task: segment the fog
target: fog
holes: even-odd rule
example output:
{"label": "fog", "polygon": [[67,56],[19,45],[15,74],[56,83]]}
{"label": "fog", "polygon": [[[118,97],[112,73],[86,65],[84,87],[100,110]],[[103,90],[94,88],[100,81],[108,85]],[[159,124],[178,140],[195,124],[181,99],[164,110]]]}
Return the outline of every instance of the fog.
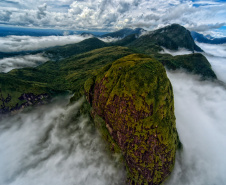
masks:
{"label": "fog", "polygon": [[43,57],[42,54],[37,54],[35,55],[26,55],[22,56],[10,57],[2,59],[0,59],[0,72],[4,72],[4,73],[8,72],[13,69],[19,68],[30,67],[35,67],[47,61],[48,59],[47,57]]}
{"label": "fog", "polygon": [[206,52],[204,54],[210,63],[219,80],[220,80],[226,83],[226,44],[217,45],[209,44],[199,43],[195,43],[198,45]]}
{"label": "fog", "polygon": [[162,47],[163,51],[161,51],[158,53],[165,54],[171,54],[172,56],[181,55],[191,54],[193,53],[185,48],[178,48],[180,49],[173,51],[174,50],[170,50],[164,47]]}
{"label": "fog", "polygon": [[[102,139],[91,125],[89,120],[86,116],[81,116],[75,119],[75,115],[83,100],[81,100],[71,106],[67,106],[68,98],[61,98],[54,101],[49,105],[37,107],[29,111],[18,114],[4,119],[0,121],[0,185],[28,185],[32,184],[43,185],[85,185],[89,184],[96,185],[122,185],[125,173],[122,167],[116,165],[115,160],[109,158],[104,149],[104,144]],[[225,85],[221,85],[217,82],[201,81],[200,76],[189,74],[181,70],[179,71],[167,71],[167,74],[173,86],[174,94],[176,122],[180,139],[183,144],[183,150],[177,153],[175,167],[172,174],[166,183],[168,185],[220,185],[225,184],[226,180],[225,174],[226,170],[226,118],[225,114],[226,106],[226,90]],[[206,52],[202,53],[207,57],[219,79],[226,83],[226,63],[225,45],[213,45],[196,43]],[[21,66],[25,60],[37,61],[40,56],[40,63],[42,56],[37,55],[35,60],[31,60],[34,55],[30,55],[22,57],[22,62],[17,62],[18,57],[13,58],[16,60],[11,64]],[[1,69],[5,72],[10,69],[10,61],[8,57],[8,61],[0,60]],[[188,54],[188,51],[182,49],[177,52],[173,52],[165,49],[165,53],[176,55]]]}
{"label": "fog", "polygon": [[225,172],[226,172],[226,129],[226,119],[225,115],[226,105],[226,88],[217,84],[217,83],[205,81],[200,81],[198,76],[187,74],[184,72],[178,71],[176,72],[168,72],[168,76],[173,86],[175,105],[175,111],[177,128],[181,141],[183,144],[183,151],[177,154],[176,162],[173,174],[170,179],[169,185],[173,185],[177,184],[182,185],[220,185],[225,184],[226,180]]}
{"label": "fog", "polygon": [[[225,111],[226,109],[226,85],[217,83],[219,82],[201,81],[200,76],[189,74],[184,71],[167,71],[167,74],[173,86],[175,106],[175,111],[177,128],[182,144],[183,142],[183,150],[177,153],[175,167],[173,173],[166,184],[169,185],[220,185],[225,184],[226,180],[225,174],[226,170],[226,123]],[[225,45],[213,45],[196,43],[206,52],[204,54],[211,64],[214,71],[220,80],[226,82],[225,73],[226,75]],[[175,55],[175,52],[169,52],[170,54]]]}
{"label": "fog", "polygon": [[19,36],[11,35],[13,36],[1,37],[0,38],[0,52],[15,52],[24,51],[37,50],[51,47],[56,46],[61,46],[63,45],[76,43],[88,38],[91,38],[88,36],[89,37],[84,37],[80,35],[75,35],[55,36],[44,36],[40,37],[28,36]]}
{"label": "fog", "polygon": [[108,43],[112,42],[116,42],[120,40],[122,40],[122,38],[118,37],[111,37],[107,36],[109,37],[105,37],[101,38],[103,37],[98,37],[98,39],[104,42]]}
{"label": "fog", "polygon": [[96,185],[121,185],[124,174],[122,167],[117,166],[114,160],[109,158],[104,149],[104,144],[102,139],[92,126],[87,117],[81,116],[75,119],[75,115],[83,100],[81,100],[71,106],[65,106],[68,102],[68,98],[61,98],[48,105],[40,106],[29,111],[25,112],[3,119],[0,123],[0,185],[29,185],[33,184],[42,185],[85,185],[89,184]]}

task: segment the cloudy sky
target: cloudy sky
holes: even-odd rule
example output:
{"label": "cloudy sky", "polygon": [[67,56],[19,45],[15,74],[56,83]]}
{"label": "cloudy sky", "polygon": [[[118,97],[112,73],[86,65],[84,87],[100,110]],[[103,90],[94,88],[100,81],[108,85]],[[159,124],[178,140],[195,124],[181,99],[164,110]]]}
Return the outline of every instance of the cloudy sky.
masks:
{"label": "cloudy sky", "polygon": [[202,31],[217,31],[213,29],[222,28],[218,31],[224,32],[226,23],[226,0],[206,0],[202,1],[196,0],[120,0],[50,0],[0,0],[0,24],[5,25],[13,25],[29,27],[50,28],[56,28],[80,30],[98,30],[111,31],[126,27],[142,27],[149,30],[169,24],[174,23],[178,23],[191,30]]}

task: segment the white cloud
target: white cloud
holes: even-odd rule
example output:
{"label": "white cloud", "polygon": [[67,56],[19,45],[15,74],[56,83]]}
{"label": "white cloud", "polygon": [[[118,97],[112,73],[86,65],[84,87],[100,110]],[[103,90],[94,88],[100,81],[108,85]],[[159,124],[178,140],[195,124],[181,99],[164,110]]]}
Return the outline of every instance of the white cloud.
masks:
{"label": "white cloud", "polygon": [[72,121],[81,103],[81,100],[72,106],[66,107],[68,99],[63,98],[49,105],[40,107],[30,112],[15,115],[0,121],[0,180],[0,184],[9,185],[29,185],[33,184],[42,185],[87,185],[107,185],[105,184],[113,185],[122,184],[121,180],[124,178],[124,170],[117,167],[115,161],[109,158],[104,148],[104,144],[101,137],[92,129],[88,119],[85,117],[81,117],[75,121]]}
{"label": "white cloud", "polygon": [[219,57],[223,57],[226,58],[226,44],[220,44],[216,45],[214,44],[210,44],[200,43],[196,42],[196,44],[200,47],[208,54]]}
{"label": "white cloud", "polygon": [[42,56],[42,54],[37,54],[35,55],[27,55],[14,57],[10,57],[2,59],[0,59],[0,73],[3,72],[5,73],[11,71],[13,69],[15,69],[27,67],[35,67],[47,61],[49,59],[47,58]]}
{"label": "white cloud", "polygon": [[38,10],[37,15],[38,19],[41,19],[46,16],[46,14],[47,4],[45,3],[42,5],[38,6]]}
{"label": "white cloud", "polygon": [[183,144],[183,151],[179,154],[178,152],[174,171],[167,185],[183,184],[184,185],[203,185],[210,184],[221,185],[226,182],[226,178],[225,174],[226,168],[225,164],[226,162],[225,155],[226,157],[226,120],[225,116],[226,104],[226,88],[215,83],[204,81],[200,81],[198,76],[189,75],[183,72],[177,71],[179,72],[168,72],[168,76],[173,86],[175,105],[175,111],[177,128],[181,141]]}
{"label": "white cloud", "polygon": [[163,49],[163,51],[158,52],[162,54],[163,54],[167,53],[165,54],[171,54],[172,56],[183,55],[189,54],[193,53],[185,48],[180,48],[176,51],[173,51],[168,49],[164,47],[162,47]]}
{"label": "white cloud", "polygon": [[0,52],[13,52],[24,51],[37,50],[45,48],[47,48],[55,46],[61,46],[63,45],[76,43],[90,37],[85,37],[78,35],[67,35],[65,36],[44,36],[40,37],[24,36],[14,36],[0,37],[0,41],[1,43],[0,48]]}
{"label": "white cloud", "polygon": [[[162,26],[174,23],[178,23],[197,31],[203,30],[207,30],[220,27],[221,25],[225,25],[226,3],[222,2],[212,1],[204,6],[193,6],[198,3],[188,0],[184,1],[176,0],[155,0],[151,1],[141,0],[86,0],[82,1],[62,0],[63,1],[58,0],[54,1],[50,0],[44,1],[45,0],[37,1],[22,0],[17,2],[17,5],[7,7],[4,2],[4,7],[0,8],[0,21],[4,23],[16,25],[27,26],[56,27],[55,28],[73,29],[106,30],[112,30],[124,27],[129,27],[142,26],[148,29],[156,28],[160,25]],[[7,15],[6,11],[10,11],[13,15]]]}
{"label": "white cloud", "polygon": [[226,83],[226,44],[218,45],[209,44],[201,43],[195,43],[202,48],[205,52],[204,54],[210,63],[219,80],[221,80]]}
{"label": "white cloud", "polygon": [[167,183],[167,185],[181,184],[186,185],[202,185],[211,184],[220,185],[226,183],[226,177],[224,173],[226,170],[225,162],[226,164],[226,143],[224,142],[226,139],[226,120],[225,116],[226,104],[226,54],[225,56],[226,45],[214,45],[197,43],[205,52],[204,54],[211,64],[213,69],[217,76],[223,83],[219,84],[218,82],[200,81],[200,76],[191,75],[181,71],[168,71],[167,74],[173,86],[177,129],[184,148],[182,152],[177,154],[175,166],[174,170]]}

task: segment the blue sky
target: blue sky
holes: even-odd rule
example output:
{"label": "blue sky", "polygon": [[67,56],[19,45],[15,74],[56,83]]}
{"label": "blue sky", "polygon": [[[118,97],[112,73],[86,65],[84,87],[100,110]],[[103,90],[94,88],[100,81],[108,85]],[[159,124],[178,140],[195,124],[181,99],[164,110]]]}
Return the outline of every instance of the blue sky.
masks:
{"label": "blue sky", "polygon": [[30,27],[63,29],[107,31],[111,31],[126,27],[142,27],[145,29],[150,30],[174,23],[180,24],[191,30],[207,33],[213,33],[218,32],[224,34],[225,29],[218,29],[226,25],[226,0],[222,1],[216,0],[167,0],[76,0],[78,1],[70,0],[0,0],[0,24],[18,26]]}

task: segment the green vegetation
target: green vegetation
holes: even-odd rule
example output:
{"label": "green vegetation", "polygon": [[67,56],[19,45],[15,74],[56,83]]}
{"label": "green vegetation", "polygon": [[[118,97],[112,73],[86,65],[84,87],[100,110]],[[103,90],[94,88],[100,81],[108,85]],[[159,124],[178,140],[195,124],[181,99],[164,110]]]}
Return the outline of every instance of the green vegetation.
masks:
{"label": "green vegetation", "polygon": [[[74,99],[77,99],[84,94],[84,89],[83,89],[85,81],[94,73],[104,66],[118,59],[132,53],[128,48],[120,47],[109,47],[105,48],[98,49],[85,53],[71,57],[65,59],[57,62],[52,61],[46,62],[46,63],[35,68],[31,68],[15,69],[6,74],[2,73],[0,76],[1,83],[0,84],[0,88],[5,99],[8,94],[13,98],[6,105],[10,110],[17,105],[20,105],[25,102],[18,99],[23,93],[32,93],[36,95],[46,93],[50,95],[58,93],[62,93],[64,91],[69,90],[76,93]],[[0,100],[0,106],[2,106],[4,102]]]}
{"label": "green vegetation", "polygon": [[183,68],[192,73],[201,75],[205,79],[216,79],[216,76],[212,70],[211,66],[205,57],[201,54],[193,54],[174,57],[168,54],[158,54],[162,50],[161,45],[171,49],[177,49],[181,46],[192,51],[199,50],[191,38],[190,33],[184,28],[178,25],[171,25],[171,26],[154,31],[138,38],[135,34],[130,35],[119,41],[109,44],[103,42],[96,38],[90,38],[79,43],[47,49],[44,54],[56,61],[49,61],[35,68],[31,68],[15,69],[6,74],[0,72],[0,114],[17,110],[27,105],[34,105],[40,101],[68,91],[75,93],[70,102],[77,100],[85,94],[88,101],[85,101],[78,113],[79,115],[87,113],[92,116],[94,123],[108,144],[109,151],[112,151],[118,155],[119,159],[125,163],[128,174],[128,183],[137,185],[146,184],[151,184],[155,185],[162,184],[172,171],[174,164],[176,150],[182,148],[176,129],[174,110],[173,90],[163,65],[172,70]]}
{"label": "green vegetation", "polygon": [[[143,46],[150,45],[150,44],[155,45],[162,46],[172,50],[176,50],[180,48],[185,48],[193,52],[194,51],[202,51],[194,42],[194,41],[189,31],[182,26],[181,26],[177,24],[172,24],[172,25],[153,31],[149,32],[149,33],[144,35],[136,40],[129,45],[132,47],[136,47],[138,46],[140,50]],[[143,49],[147,49],[149,48],[145,48]]]}
{"label": "green vegetation", "polygon": [[45,51],[45,55],[46,55],[50,58],[56,60],[61,60],[61,59],[70,57],[78,54],[83,53],[96,49],[105,47],[110,46],[110,45],[96,38],[91,38],[87,39],[78,43],[65,45],[66,46],[59,46],[48,49]]}
{"label": "green vegetation", "polygon": [[202,79],[211,79],[209,80],[217,79],[216,75],[212,69],[210,64],[206,58],[206,57],[199,53],[193,53],[195,54],[184,55],[172,56],[168,54],[153,54],[152,56],[156,58],[158,60],[165,66],[169,69],[172,70],[180,69],[184,69],[189,72],[192,73],[203,76],[202,77]]}
{"label": "green vegetation", "polygon": [[[105,122],[105,124],[100,124],[102,134],[109,141],[110,145],[119,146],[124,156],[128,172],[128,180],[130,184],[159,184],[165,180],[173,169],[176,150],[180,143],[176,129],[174,110],[174,106],[172,86],[166,75],[164,67],[156,60],[146,55],[134,54],[122,58],[105,67],[94,77],[86,82],[85,86],[87,98],[92,104],[94,120],[100,116]],[[117,145],[113,142],[116,141]]]}

